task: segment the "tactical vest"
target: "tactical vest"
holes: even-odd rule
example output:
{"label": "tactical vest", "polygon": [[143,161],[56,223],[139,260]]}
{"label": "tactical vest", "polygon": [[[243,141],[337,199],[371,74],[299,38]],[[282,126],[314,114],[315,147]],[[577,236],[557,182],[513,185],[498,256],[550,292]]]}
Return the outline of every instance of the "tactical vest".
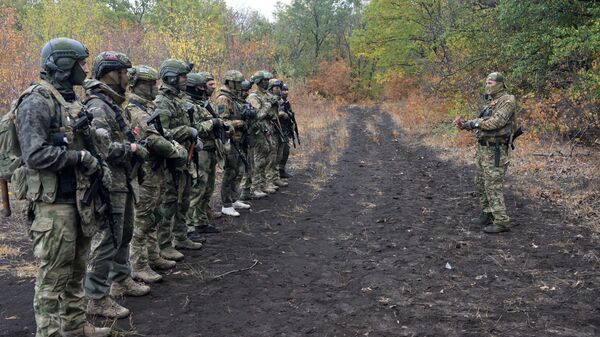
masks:
{"label": "tactical vest", "polygon": [[[517,114],[517,108],[515,103],[511,116],[506,124],[500,128],[492,130],[483,130],[479,129],[476,134],[479,141],[495,141],[496,138],[502,138],[507,144],[514,133],[518,129]],[[491,103],[484,108],[479,117],[485,119],[492,117],[496,111],[496,106],[504,102],[512,100],[514,103],[515,99],[513,95],[505,94],[490,102]]]}

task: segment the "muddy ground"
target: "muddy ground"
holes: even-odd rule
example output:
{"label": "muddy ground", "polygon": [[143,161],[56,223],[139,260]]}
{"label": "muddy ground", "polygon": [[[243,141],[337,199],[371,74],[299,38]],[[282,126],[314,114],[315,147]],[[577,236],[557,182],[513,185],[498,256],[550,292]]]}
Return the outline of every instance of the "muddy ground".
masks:
{"label": "muddy ground", "polygon": [[[552,205],[524,199],[510,192],[506,198],[514,223],[520,225],[501,235],[487,235],[471,223],[478,213],[478,203],[472,179],[474,167],[463,167],[439,160],[434,152],[399,134],[391,120],[383,111],[355,108],[347,109],[350,134],[348,145],[337,164],[328,168],[332,174],[329,180],[314,180],[318,172],[314,167],[295,173],[288,187],[274,197],[253,202],[253,208],[238,219],[220,221],[223,233],[210,236],[204,250],[188,253],[185,260],[144,298],[128,298],[121,301],[134,312],[130,320],[120,320],[114,328],[138,336],[530,336],[600,336],[600,278],[597,237]],[[0,336],[32,336],[35,328],[31,306],[34,285],[30,279],[19,279],[5,274],[0,276]],[[363,121],[374,117],[376,132],[366,129]],[[317,164],[321,159],[316,155],[312,160]],[[113,323],[97,320],[101,325]]]}

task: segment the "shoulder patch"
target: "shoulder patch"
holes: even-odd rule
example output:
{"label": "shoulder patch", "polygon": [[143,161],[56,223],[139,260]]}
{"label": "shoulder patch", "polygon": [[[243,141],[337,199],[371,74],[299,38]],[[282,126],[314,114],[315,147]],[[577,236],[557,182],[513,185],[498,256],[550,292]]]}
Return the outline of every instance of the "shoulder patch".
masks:
{"label": "shoulder patch", "polygon": [[225,106],[223,105],[219,105],[217,108],[217,112],[220,114],[224,113],[225,111]]}

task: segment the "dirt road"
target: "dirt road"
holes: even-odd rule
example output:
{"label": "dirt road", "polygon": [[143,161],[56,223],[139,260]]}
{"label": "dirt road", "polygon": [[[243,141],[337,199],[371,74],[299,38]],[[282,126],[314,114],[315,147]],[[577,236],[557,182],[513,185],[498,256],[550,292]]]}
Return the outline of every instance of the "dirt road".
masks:
{"label": "dirt road", "polygon": [[[296,172],[288,187],[274,197],[254,202],[252,211],[233,221],[221,221],[224,233],[211,236],[202,251],[189,253],[185,260],[144,298],[126,298],[123,303],[134,312],[130,321],[122,320],[114,327],[143,336],[545,336],[600,336],[600,278],[598,250],[591,233],[578,227],[565,227],[561,210],[510,195],[507,199],[516,226],[511,232],[496,236],[487,235],[471,224],[478,211],[472,167],[461,167],[437,159],[435,153],[404,138],[394,138],[398,133],[388,115],[377,110],[350,108],[348,112],[350,135],[348,145],[338,164],[331,168],[332,177],[318,186],[314,184],[315,169]],[[32,336],[35,327],[31,310],[33,283],[2,275],[0,281],[0,336]],[[365,128],[364,121],[373,117],[375,130]]]}

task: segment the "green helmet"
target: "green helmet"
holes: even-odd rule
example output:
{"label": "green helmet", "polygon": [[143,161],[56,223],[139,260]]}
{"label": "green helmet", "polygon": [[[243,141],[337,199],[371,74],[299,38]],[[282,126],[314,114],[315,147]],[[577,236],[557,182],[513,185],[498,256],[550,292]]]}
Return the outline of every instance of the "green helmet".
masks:
{"label": "green helmet", "polygon": [[42,49],[41,54],[41,66],[44,70],[51,71],[58,71],[56,70],[68,71],[72,68],[75,62],[89,57],[89,51],[82,43],[76,40],[68,38],[55,38],[46,43]]}
{"label": "green helmet", "polygon": [[214,77],[211,73],[207,72],[200,72],[199,74],[205,77],[205,83],[209,81],[214,81]]}
{"label": "green helmet", "polygon": [[119,52],[111,51],[104,51],[97,55],[94,60],[93,71],[93,77],[96,79],[100,79],[107,73],[114,70],[125,69],[131,68],[132,64],[128,57],[124,54]]}
{"label": "green helmet", "polygon": [[188,73],[187,78],[186,86],[190,87],[194,87],[206,84],[207,80],[205,76],[204,76],[200,73]]}
{"label": "green helmet", "polygon": [[156,81],[160,78],[157,70],[149,66],[145,65],[139,65],[128,69],[129,83],[130,86],[135,86],[138,81]]}
{"label": "green helmet", "polygon": [[497,72],[493,72],[489,74],[486,79],[498,82],[500,82],[504,83],[504,78],[502,74],[503,73]]}
{"label": "green helmet", "polygon": [[278,86],[278,87],[282,88],[283,84],[284,83],[280,80],[275,78],[271,79],[270,78],[268,88],[269,90],[273,88],[274,87]]}
{"label": "green helmet", "polygon": [[243,75],[240,71],[236,70],[229,70],[227,71],[226,71],[223,78],[224,80],[224,82],[230,81],[235,82],[240,82],[244,81],[244,77]]}
{"label": "green helmet", "polygon": [[265,79],[270,80],[272,76],[269,72],[265,71],[258,71],[254,73],[255,74],[251,77],[251,81],[255,84],[258,84],[261,80]]}
{"label": "green helmet", "polygon": [[252,82],[248,81],[249,80],[245,80],[241,82],[241,86],[242,90],[247,91],[251,90],[252,84],[253,86]]}
{"label": "green helmet", "polygon": [[189,64],[183,61],[175,59],[167,59],[161,64],[160,69],[160,79],[164,79],[167,77],[176,77],[180,75],[187,74],[192,70],[194,64]]}

